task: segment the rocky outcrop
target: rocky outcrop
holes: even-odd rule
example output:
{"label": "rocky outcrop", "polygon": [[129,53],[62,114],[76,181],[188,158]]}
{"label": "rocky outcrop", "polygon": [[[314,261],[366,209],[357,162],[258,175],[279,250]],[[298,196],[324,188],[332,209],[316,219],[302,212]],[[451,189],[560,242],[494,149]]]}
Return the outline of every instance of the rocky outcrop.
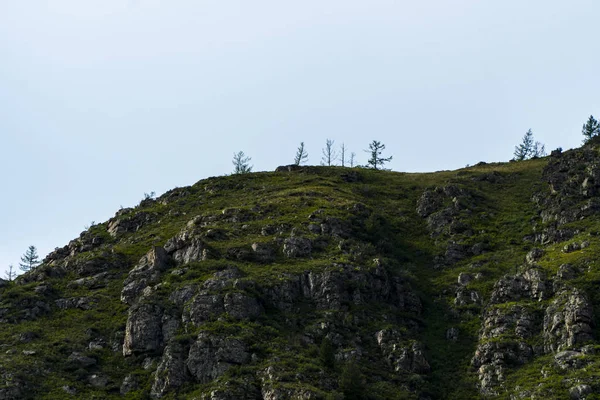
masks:
{"label": "rocky outcrop", "polygon": [[398,332],[390,330],[382,330],[376,333],[376,340],[384,356],[388,362],[396,372],[405,371],[420,374],[425,374],[430,372],[431,368],[425,357],[422,345],[418,342],[403,340],[401,336]]}
{"label": "rocky outcrop", "polygon": [[472,360],[472,365],[476,368],[479,379],[480,389],[481,394],[488,396],[498,395],[498,391],[499,387],[505,379],[508,367],[515,365],[521,365],[528,361],[533,355],[531,347],[524,342],[516,341],[490,341],[479,344]]}
{"label": "rocky outcrop", "polygon": [[290,258],[303,257],[307,257],[311,255],[312,248],[312,244],[310,239],[299,237],[291,237],[284,240],[283,252],[286,257]]}
{"label": "rocky outcrop", "polygon": [[523,299],[542,300],[551,296],[551,285],[548,284],[545,274],[539,269],[532,268],[527,270],[523,274],[510,275],[506,275],[494,285],[494,290],[491,297],[491,302],[494,304],[512,301],[517,301]]}
{"label": "rocky outcrop", "polygon": [[198,232],[191,228],[189,228],[190,224],[188,224],[188,227],[174,237],[168,240],[164,247],[165,251],[179,264],[187,264],[194,261],[200,261],[207,258],[207,247],[200,237]]}
{"label": "rocky outcrop", "polygon": [[144,289],[151,285],[159,282],[163,271],[167,269],[169,265],[169,259],[167,254],[163,248],[159,247],[154,247],[147,253],[129,273],[128,277],[124,281],[124,287],[121,293],[121,301],[131,305],[135,302]]}
{"label": "rocky outcrop", "polygon": [[110,235],[114,237],[117,237],[125,233],[136,232],[144,226],[155,221],[157,217],[153,214],[143,211],[138,212],[132,215],[126,215],[132,212],[131,208],[125,208],[116,213],[115,217],[109,220],[107,224],[107,230]]}
{"label": "rocky outcrop", "polygon": [[188,369],[195,380],[200,383],[207,383],[217,378],[225,373],[232,366],[246,364],[250,359],[250,355],[246,344],[242,341],[236,338],[224,337],[204,332],[200,333],[196,341],[191,347],[186,363]]}
{"label": "rocky outcrop", "polygon": [[544,318],[544,347],[547,352],[555,352],[581,345],[593,339],[592,332],[592,327],[593,313],[592,306],[585,295],[576,289],[566,290],[558,294],[555,299],[546,310]]}
{"label": "rocky outcrop", "polygon": [[172,341],[164,350],[161,361],[156,371],[150,395],[154,398],[158,398],[162,397],[170,391],[175,390],[184,384],[189,378],[189,374],[185,364],[185,359],[186,353],[184,347],[176,341]]}
{"label": "rocky outcrop", "polygon": [[351,304],[360,305],[372,302],[382,302],[393,306],[400,311],[411,313],[420,314],[422,308],[420,300],[412,290],[408,284],[397,277],[391,277],[382,266],[372,269],[342,264],[336,264],[322,272],[308,272],[299,275],[285,274],[283,281],[277,285],[263,289],[265,301],[270,305],[282,310],[293,310],[295,304],[302,300],[309,300],[313,302],[318,310],[343,310],[348,308]]}
{"label": "rocky outcrop", "polygon": [[138,353],[149,353],[158,352],[162,347],[164,340],[162,328],[163,309],[160,306],[151,304],[144,304],[134,306],[129,310],[125,333],[125,338],[123,346],[123,355],[127,356]]}

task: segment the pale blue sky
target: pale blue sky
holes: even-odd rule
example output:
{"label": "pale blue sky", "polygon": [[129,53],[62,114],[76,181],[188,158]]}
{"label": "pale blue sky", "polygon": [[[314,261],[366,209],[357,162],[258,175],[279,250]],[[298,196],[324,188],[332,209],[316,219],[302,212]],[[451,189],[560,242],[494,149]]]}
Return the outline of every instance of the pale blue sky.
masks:
{"label": "pale blue sky", "polygon": [[17,262],[29,244],[37,245],[41,256],[74,238],[93,220],[99,222],[110,218],[120,206],[134,206],[148,191],[163,192],[173,187],[192,184],[202,178],[230,173],[232,153],[242,150],[252,157],[255,170],[269,170],[291,162],[300,140],[307,144],[310,164],[318,164],[326,137],[357,153],[359,163],[365,164],[367,144],[374,139],[384,142],[395,160],[388,166],[397,171],[429,171],[458,168],[481,161],[506,161],[512,157],[513,148],[529,128],[550,149],[575,147],[581,143],[580,127],[590,114],[600,115],[599,1],[505,0],[437,0],[421,1],[361,0],[245,1],[0,0],[0,173],[2,192],[0,200],[0,269]]}

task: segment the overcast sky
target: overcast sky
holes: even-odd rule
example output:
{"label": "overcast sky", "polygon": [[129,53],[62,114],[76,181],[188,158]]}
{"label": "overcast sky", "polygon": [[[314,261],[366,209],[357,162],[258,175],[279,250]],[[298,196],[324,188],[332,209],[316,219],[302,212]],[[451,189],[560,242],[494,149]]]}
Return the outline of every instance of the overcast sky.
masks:
{"label": "overcast sky", "polygon": [[600,115],[600,45],[598,27],[600,4],[597,0],[423,0],[305,0],[301,1],[261,0],[128,0],[0,0],[0,182],[0,270],[17,263],[29,244],[37,245],[41,257],[79,235],[91,221],[106,221],[119,207],[136,205],[146,192],[160,193],[177,186],[189,185],[203,178],[231,173],[233,152],[244,150],[252,159],[255,170],[268,170],[291,163],[300,140],[306,142],[310,164],[318,164],[327,137],[355,152],[359,163],[365,164],[367,144],[375,138],[386,144],[386,154],[395,156],[389,167],[397,171],[430,171],[459,168],[481,161],[507,161],[529,127],[548,150],[580,146],[582,125],[590,114]]}

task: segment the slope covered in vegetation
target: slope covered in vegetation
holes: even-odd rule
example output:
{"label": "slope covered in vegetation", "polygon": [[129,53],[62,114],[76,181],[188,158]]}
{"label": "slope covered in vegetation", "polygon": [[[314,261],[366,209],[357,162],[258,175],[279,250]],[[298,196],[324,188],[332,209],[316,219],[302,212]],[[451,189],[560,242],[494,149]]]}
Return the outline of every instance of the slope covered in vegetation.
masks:
{"label": "slope covered in vegetation", "polygon": [[416,174],[333,167],[281,167],[274,173],[255,173],[205,179],[189,187],[173,189],[156,199],[145,199],[136,208],[120,210],[107,222],[93,226],[63,248],[51,253],[39,267],[0,288],[0,377],[0,398],[66,399],[70,398],[309,399],[345,399],[596,398],[600,392],[599,318],[600,202],[600,149],[592,145],[541,159],[501,164],[484,164],[456,171]]}

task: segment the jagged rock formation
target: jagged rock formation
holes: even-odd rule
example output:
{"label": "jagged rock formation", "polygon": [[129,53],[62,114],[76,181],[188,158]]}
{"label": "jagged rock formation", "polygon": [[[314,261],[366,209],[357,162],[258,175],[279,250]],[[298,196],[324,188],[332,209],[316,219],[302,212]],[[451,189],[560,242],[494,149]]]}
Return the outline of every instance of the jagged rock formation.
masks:
{"label": "jagged rock formation", "polygon": [[504,164],[481,164],[460,171],[429,174],[404,174],[360,169],[288,166],[266,173],[208,179],[118,211],[109,221],[91,227],[70,243],[48,255],[41,266],[11,283],[0,281],[0,378],[0,399],[116,398],[149,399],[326,399],[559,398],[592,399],[600,395],[599,313],[600,309],[600,205],[599,149],[591,145],[542,159]]}

